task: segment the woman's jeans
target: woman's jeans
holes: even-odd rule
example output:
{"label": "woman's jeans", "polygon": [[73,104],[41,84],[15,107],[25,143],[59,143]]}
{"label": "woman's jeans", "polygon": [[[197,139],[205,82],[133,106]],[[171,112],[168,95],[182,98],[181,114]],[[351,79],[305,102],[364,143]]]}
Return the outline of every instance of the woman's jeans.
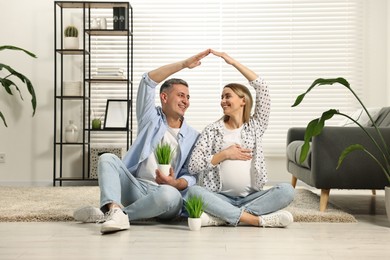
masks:
{"label": "woman's jeans", "polygon": [[245,197],[231,197],[218,193],[209,191],[203,187],[199,186],[195,186],[189,187],[187,197],[195,195],[202,197],[206,204],[205,212],[217,217],[227,222],[232,225],[237,225],[241,216],[244,211],[254,215],[259,216],[271,213],[286,207],[293,201],[294,195],[294,188],[289,184],[283,183],[269,189],[255,192]]}
{"label": "woman's jeans", "polygon": [[175,188],[169,185],[154,185],[136,178],[131,174],[121,160],[115,155],[107,153],[100,156],[98,166],[98,174],[100,190],[100,204],[102,212],[108,212],[107,204],[112,203],[124,206],[123,211],[128,214],[129,220],[145,219],[150,218],[157,217],[161,219],[167,219],[174,218],[181,211],[183,200],[180,192]]}

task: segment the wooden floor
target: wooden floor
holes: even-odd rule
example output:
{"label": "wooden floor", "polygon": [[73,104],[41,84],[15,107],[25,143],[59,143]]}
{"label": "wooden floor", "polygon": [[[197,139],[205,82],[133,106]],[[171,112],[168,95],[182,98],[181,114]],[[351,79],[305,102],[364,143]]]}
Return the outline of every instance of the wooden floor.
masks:
{"label": "wooden floor", "polygon": [[232,259],[344,259],[390,259],[390,224],[385,213],[383,192],[378,192],[376,197],[371,196],[369,191],[331,191],[330,201],[351,213],[358,219],[358,223],[341,224],[337,223],[295,223],[284,229],[258,228],[245,226],[233,227],[211,227],[203,228],[199,231],[189,231],[185,223],[181,225],[170,225],[156,224],[138,225],[132,224],[130,230],[108,235],[101,235],[99,224],[82,224],[74,222],[56,223],[0,223],[0,259],[157,259],[213,259],[217,260]]}

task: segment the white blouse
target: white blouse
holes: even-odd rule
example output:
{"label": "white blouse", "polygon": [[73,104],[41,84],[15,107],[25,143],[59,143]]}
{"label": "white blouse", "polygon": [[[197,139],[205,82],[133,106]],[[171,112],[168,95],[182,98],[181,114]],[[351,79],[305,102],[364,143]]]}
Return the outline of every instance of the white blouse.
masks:
{"label": "white blouse", "polygon": [[[256,90],[254,114],[250,118],[249,122],[244,124],[241,133],[242,146],[253,151],[253,158],[251,161],[251,166],[253,170],[254,190],[261,190],[267,181],[267,174],[262,145],[262,137],[268,125],[270,110],[270,99],[268,87],[265,80],[258,78],[248,83]],[[222,186],[220,168],[221,164],[213,165],[211,162],[213,155],[219,152],[223,149],[224,123],[222,118],[206,127],[197,141],[191,156],[188,169],[191,175],[198,175],[198,184],[213,192],[221,192]]]}

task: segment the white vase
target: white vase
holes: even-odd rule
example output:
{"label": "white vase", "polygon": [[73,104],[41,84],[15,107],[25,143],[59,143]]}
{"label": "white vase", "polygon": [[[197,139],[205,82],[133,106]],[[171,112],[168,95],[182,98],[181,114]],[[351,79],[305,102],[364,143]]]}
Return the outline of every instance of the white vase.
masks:
{"label": "white vase", "polygon": [[78,127],[75,125],[74,125],[72,120],[69,120],[69,124],[66,126],[65,131],[65,141],[68,143],[73,143],[77,142],[78,138]]}
{"label": "white vase", "polygon": [[190,230],[193,231],[199,231],[201,228],[201,218],[188,218],[188,225]]}
{"label": "white vase", "polygon": [[79,41],[78,37],[64,37],[64,49],[78,49],[79,47]]}
{"label": "white vase", "polygon": [[169,175],[169,171],[171,166],[170,164],[158,164],[158,168],[162,174],[163,173],[166,177],[167,176]]}
{"label": "white vase", "polygon": [[388,219],[390,222],[390,186],[386,186],[385,189],[385,206]]}

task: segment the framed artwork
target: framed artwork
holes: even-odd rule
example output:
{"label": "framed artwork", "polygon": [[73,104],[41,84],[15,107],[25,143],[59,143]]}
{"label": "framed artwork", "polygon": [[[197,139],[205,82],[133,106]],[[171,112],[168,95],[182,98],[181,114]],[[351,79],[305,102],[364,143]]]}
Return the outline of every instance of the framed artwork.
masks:
{"label": "framed artwork", "polygon": [[104,124],[104,129],[119,130],[125,130],[128,128],[129,106],[129,100],[120,100],[108,99],[106,105],[105,117]]}

